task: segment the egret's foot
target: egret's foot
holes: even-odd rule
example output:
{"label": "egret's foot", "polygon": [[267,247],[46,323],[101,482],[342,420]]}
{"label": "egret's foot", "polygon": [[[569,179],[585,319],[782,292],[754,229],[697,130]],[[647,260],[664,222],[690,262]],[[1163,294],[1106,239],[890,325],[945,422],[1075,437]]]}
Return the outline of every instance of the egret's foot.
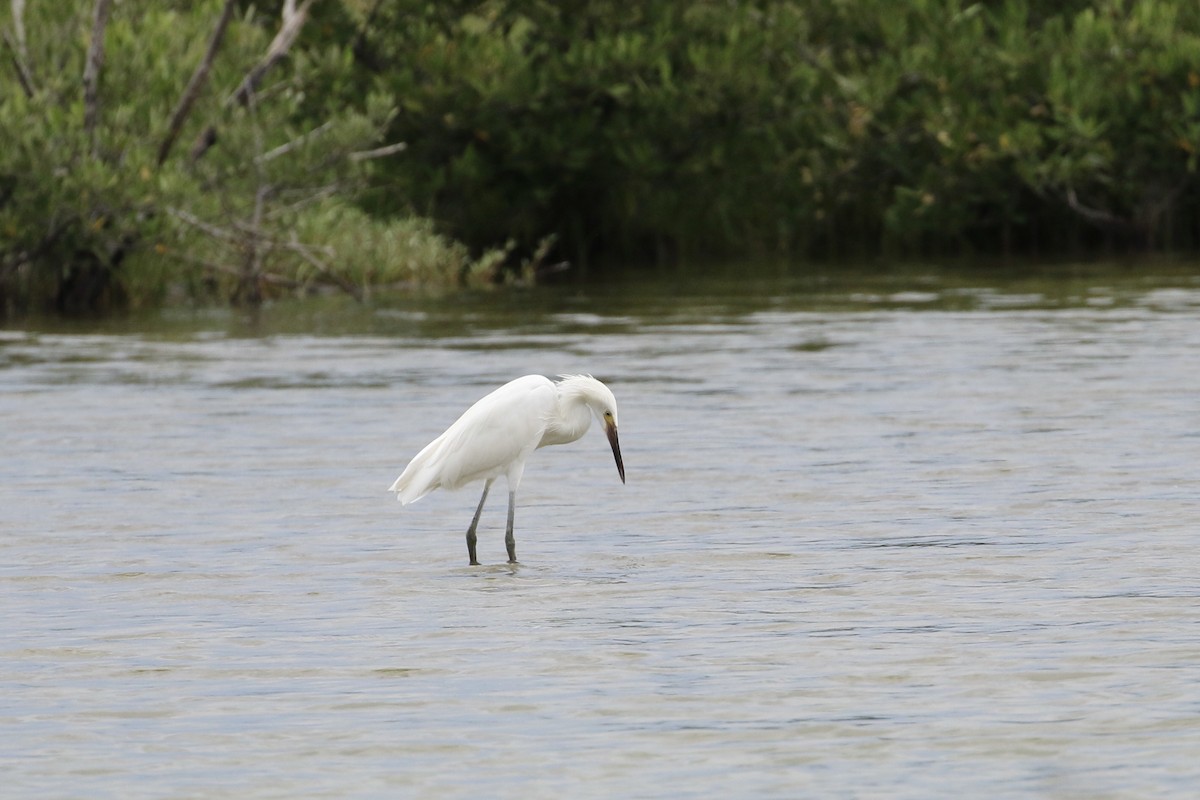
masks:
{"label": "egret's foot", "polygon": [[514,565],[516,565],[520,563],[514,558],[510,558],[507,563]]}
{"label": "egret's foot", "polygon": [[473,559],[469,562],[470,567],[471,566],[478,566],[480,565],[478,561]]}

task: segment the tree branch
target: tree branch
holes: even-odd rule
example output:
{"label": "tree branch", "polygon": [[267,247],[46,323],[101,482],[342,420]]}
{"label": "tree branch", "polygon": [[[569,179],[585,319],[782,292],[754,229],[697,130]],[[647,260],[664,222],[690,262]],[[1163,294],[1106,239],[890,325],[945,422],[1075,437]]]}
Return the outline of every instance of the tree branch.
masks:
{"label": "tree branch", "polygon": [[246,299],[255,306],[261,305],[263,299],[258,281],[264,272],[262,268],[265,252],[270,249],[274,242],[262,234],[261,223],[264,203],[271,187],[261,183],[255,195],[255,202],[251,224],[243,241],[248,250],[245,256],[242,275],[240,281],[240,290],[246,292]]}
{"label": "tree branch", "polygon": [[315,254],[309,247],[295,240],[293,234],[293,240],[284,244],[298,255],[357,301],[362,302],[363,298],[362,288],[343,276],[338,274]]}
{"label": "tree branch", "polygon": [[256,163],[263,163],[284,155],[301,146],[311,139],[317,138],[333,126],[333,121],[327,121],[316,128],[255,158]]}
{"label": "tree branch", "polygon": [[[238,268],[200,258],[184,253],[174,253],[173,257],[181,261],[199,266],[210,272],[223,274],[240,278],[241,272]],[[264,282],[284,286],[288,288],[298,288],[303,285],[299,281],[265,272],[261,277]]]}
{"label": "tree branch", "polygon": [[244,105],[249,101],[250,95],[256,91],[266,73],[285,56],[292,45],[298,37],[301,29],[307,19],[308,11],[315,0],[306,0],[297,10],[295,0],[285,0],[281,15],[282,19],[280,29],[269,46],[266,56],[246,75],[241,84],[229,100]]}
{"label": "tree branch", "polygon": [[3,40],[12,51],[12,61],[20,84],[27,98],[32,98],[34,92],[32,76],[28,66],[28,54],[24,20],[25,0],[11,0],[11,8],[14,36],[10,35],[8,30],[3,31]]}
{"label": "tree branch", "polygon": [[[363,298],[363,290],[349,279],[339,274],[319,257],[313,248],[297,240],[294,234],[287,240],[280,240],[265,235],[257,225],[234,222],[234,227],[230,229],[208,223],[191,213],[180,208],[166,207],[166,212],[177,219],[215,239],[243,248],[251,241],[256,251],[260,251],[265,245],[267,249],[280,249],[294,253],[317,270],[323,276],[360,302]],[[221,266],[221,270],[237,277],[244,282],[252,278],[299,285],[296,281],[260,271],[249,276],[244,266],[240,269]]]}
{"label": "tree branch", "polygon": [[13,22],[13,26],[16,34],[16,42],[19,48],[18,51],[23,58],[28,58],[27,49],[27,41],[25,33],[24,20],[25,0],[11,0],[11,6]]}
{"label": "tree branch", "polygon": [[195,215],[183,209],[168,206],[164,208],[167,213],[185,223],[205,233],[214,238],[231,242],[238,241],[241,237],[235,233],[226,229],[206,222]]}
{"label": "tree branch", "polygon": [[22,56],[22,49],[12,38],[8,30],[4,30],[2,36],[5,43],[12,51],[11,60],[19,82],[27,98],[32,98],[34,93],[32,81],[32,77]]}
{"label": "tree branch", "polygon": [[358,151],[350,153],[349,158],[353,161],[360,161],[383,157],[406,150],[408,145],[404,142],[399,142],[393,144],[365,151]]}
{"label": "tree branch", "polygon": [[234,11],[234,0],[226,0],[201,63],[198,65],[172,114],[166,135],[160,145],[157,163],[161,166],[165,161],[179,134],[194,103],[207,80],[212,65]]}
{"label": "tree branch", "polygon": [[99,103],[98,90],[99,78],[104,58],[104,36],[112,0],[96,0],[93,12],[92,34],[83,76],[84,94],[84,129],[91,142],[94,155],[97,148],[95,129],[99,114]]}
{"label": "tree branch", "polygon": [[[294,0],[285,0],[281,15],[282,19],[280,29],[269,46],[266,55],[246,75],[237,89],[226,101],[227,105],[235,102],[247,105],[268,71],[285,56],[299,34],[314,0],[306,0],[298,9]],[[215,124],[210,124],[199,136],[191,149],[189,157],[192,161],[198,160],[217,142],[218,136]]]}
{"label": "tree branch", "polygon": [[305,194],[299,199],[285,205],[279,204],[267,212],[266,217],[272,220],[297,212],[311,205],[334,196],[345,188],[342,183],[335,181],[322,186],[306,189]]}
{"label": "tree branch", "polygon": [[1136,227],[1131,221],[1115,215],[1110,212],[1085,206],[1079,202],[1074,187],[1068,187],[1066,194],[1067,206],[1087,220],[1099,226],[1109,225],[1123,229],[1132,229]]}

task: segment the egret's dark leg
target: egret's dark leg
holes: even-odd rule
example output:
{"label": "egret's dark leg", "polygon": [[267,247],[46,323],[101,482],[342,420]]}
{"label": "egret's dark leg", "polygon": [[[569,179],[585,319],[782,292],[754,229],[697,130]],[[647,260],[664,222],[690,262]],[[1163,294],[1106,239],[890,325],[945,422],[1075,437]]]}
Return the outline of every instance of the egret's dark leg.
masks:
{"label": "egret's dark leg", "polygon": [[510,490],[509,495],[506,536],[505,541],[510,563],[517,563],[515,546],[514,527],[515,505],[515,491]]}
{"label": "egret's dark leg", "polygon": [[470,526],[466,534],[466,539],[469,556],[470,565],[478,565],[476,550],[477,537],[476,532],[477,526],[492,483],[492,480],[485,481],[485,486],[480,500]]}

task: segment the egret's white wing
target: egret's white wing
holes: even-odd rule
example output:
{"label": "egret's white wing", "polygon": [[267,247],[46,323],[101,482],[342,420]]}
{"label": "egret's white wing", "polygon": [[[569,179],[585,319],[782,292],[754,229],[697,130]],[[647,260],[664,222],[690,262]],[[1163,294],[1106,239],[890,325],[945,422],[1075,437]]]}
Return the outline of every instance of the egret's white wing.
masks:
{"label": "egret's white wing", "polygon": [[410,463],[391,488],[403,504],[412,503],[437,488],[455,489],[477,480],[494,478],[506,473],[514,462],[523,460],[537,446],[547,423],[556,410],[557,394],[554,384],[544,376],[530,375],[507,383],[475,403],[440,436],[424,448]]}

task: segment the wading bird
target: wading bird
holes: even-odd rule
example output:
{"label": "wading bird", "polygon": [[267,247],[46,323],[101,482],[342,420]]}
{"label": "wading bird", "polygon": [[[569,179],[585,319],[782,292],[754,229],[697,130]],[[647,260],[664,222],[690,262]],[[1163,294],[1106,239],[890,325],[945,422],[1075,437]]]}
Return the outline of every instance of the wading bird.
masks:
{"label": "wading bird", "polygon": [[437,488],[456,489],[479,480],[485,481],[483,492],[466,536],[470,565],[476,565],[476,529],[491,486],[497,477],[505,475],[509,491],[506,536],[505,541],[510,563],[516,563],[514,528],[515,499],[526,461],[535,449],[577,441],[588,430],[593,414],[604,425],[622,483],[626,482],[617,433],[617,404],[614,395],[604,384],[588,375],[564,375],[557,383],[541,375],[530,375],[510,381],[476,402],[446,431],[420,451],[390,488],[402,504],[413,503]]}

